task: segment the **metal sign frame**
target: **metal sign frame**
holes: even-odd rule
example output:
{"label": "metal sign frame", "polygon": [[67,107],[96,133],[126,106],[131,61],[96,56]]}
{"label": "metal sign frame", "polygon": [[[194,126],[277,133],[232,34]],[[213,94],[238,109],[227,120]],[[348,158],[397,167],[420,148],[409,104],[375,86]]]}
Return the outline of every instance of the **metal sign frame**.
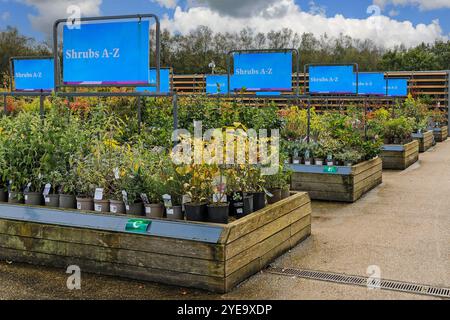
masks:
{"label": "metal sign frame", "polygon": [[[139,14],[135,15],[104,16],[100,17],[83,17],[79,19],[60,19],[56,20],[53,26],[53,55],[54,59],[55,92],[57,92],[59,88],[70,87],[132,87],[136,87],[137,85],[124,84],[118,85],[89,84],[67,85],[62,85],[61,65],[58,59],[58,27],[60,23],[72,24],[76,21],[84,22],[118,20],[130,20],[137,19],[140,21],[145,18],[154,19],[156,24],[156,62],[157,78],[156,84],[138,85],[141,87],[156,87],[156,93],[160,93],[160,19],[154,14]],[[149,59],[150,59],[151,48],[150,46]]]}
{"label": "metal sign frame", "polygon": [[[349,63],[345,64],[337,63],[329,63],[327,64],[305,64],[304,67],[304,86],[305,92],[304,92],[306,95],[306,78],[307,70],[309,71],[309,67],[322,66],[352,66],[354,67],[354,71],[356,75],[356,92],[354,93],[343,93],[341,94],[333,92],[328,94],[337,95],[343,95],[341,96],[350,95],[358,95],[359,79],[359,65],[356,63]],[[324,93],[311,93],[310,88],[310,77],[309,72],[308,73],[308,95],[312,96],[317,95],[324,95]]]}
{"label": "metal sign frame", "polygon": [[[9,61],[10,75],[10,91],[13,92],[50,92],[53,90],[34,89],[36,90],[15,90],[15,80],[14,71],[15,73],[14,66],[14,60],[47,60],[54,59],[54,56],[13,56],[15,57],[10,57]],[[13,81],[14,78],[14,83]]]}
{"label": "metal sign frame", "polygon": [[[228,87],[228,96],[230,95],[231,63],[231,58],[234,53],[285,53],[290,52],[296,54],[295,65],[297,76],[298,76],[300,68],[300,55],[298,50],[293,48],[287,48],[283,49],[256,49],[236,50],[232,50],[227,53],[227,65]],[[294,94],[299,96],[300,90],[299,81],[297,81],[297,85]],[[291,77],[291,89],[292,87],[292,75]],[[291,73],[292,71],[292,65],[291,67]]]}

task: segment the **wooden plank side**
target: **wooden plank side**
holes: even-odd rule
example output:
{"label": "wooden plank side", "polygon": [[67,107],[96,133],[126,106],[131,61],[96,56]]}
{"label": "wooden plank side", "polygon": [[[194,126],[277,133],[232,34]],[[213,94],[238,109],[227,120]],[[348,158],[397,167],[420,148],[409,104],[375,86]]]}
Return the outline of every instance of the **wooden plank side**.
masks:
{"label": "wooden plank side", "polygon": [[288,226],[306,216],[311,214],[311,209],[310,205],[304,205],[304,206],[293,211],[257,229],[252,232],[245,235],[227,244],[225,248],[225,254],[226,260],[228,260],[245,250],[266,239],[272,235],[280,231]]}
{"label": "wooden plank side", "polygon": [[304,240],[311,234],[311,229],[309,225],[299,232],[291,237],[268,252],[263,256],[259,258],[254,260],[235,272],[228,276],[225,280],[225,286],[227,292],[243,281],[252,275],[262,270],[278,257]]}
{"label": "wooden plank side", "polygon": [[130,250],[111,248],[49,240],[0,234],[0,247],[19,250],[85,259],[99,262],[114,263],[158,269],[164,269],[179,272],[203,275],[210,275],[219,277],[224,275],[224,262],[219,261],[207,260],[176,256],[144,252],[138,252]]}
{"label": "wooden plank side", "polygon": [[292,188],[296,190],[309,192],[314,191],[336,192],[340,192],[345,193],[352,192],[353,186],[351,182],[336,184],[330,184],[322,182],[296,181],[292,181]]}
{"label": "wooden plank side", "polygon": [[346,183],[351,180],[351,175],[329,174],[305,173],[293,172],[292,175],[291,180],[293,183],[296,182],[312,182],[316,183],[337,184],[341,184]]}
{"label": "wooden plank side", "polygon": [[229,235],[225,242],[229,243],[251,232],[264,225],[273,221],[286,214],[291,212],[295,209],[303,207],[307,205],[310,207],[310,200],[309,195],[305,192],[298,192],[291,196],[272,205],[270,205],[260,211],[229,224],[228,228],[230,228]]}
{"label": "wooden plank side", "polygon": [[361,172],[357,175],[354,176],[353,181],[353,190],[357,189],[356,186],[357,184],[371,176],[375,173],[383,171],[382,170],[382,162],[380,158],[380,161],[374,166],[365,171]]}
{"label": "wooden plank side", "polygon": [[224,294],[225,290],[224,279],[220,277],[214,277],[176,272],[165,269],[155,269],[138,266],[134,266],[115,264],[65,256],[61,256],[35,252],[3,248],[0,252],[0,258],[17,262],[27,263],[35,265],[42,265],[65,269],[70,265],[77,265],[84,272],[128,278],[143,281],[149,281],[161,283],[169,285],[199,288]]}
{"label": "wooden plank side", "polygon": [[32,237],[38,239],[44,239],[99,246],[110,248],[127,249],[145,252],[149,252],[158,253],[211,260],[224,260],[224,251],[222,245],[210,244],[199,242],[180,239],[176,239],[148,236],[137,235],[125,233],[108,232],[84,228],[75,228],[63,226],[51,225],[21,221],[14,220],[0,219],[0,233],[8,234],[12,235]]}
{"label": "wooden plank side", "polygon": [[286,241],[292,236],[292,232],[296,233],[303,229],[307,226],[311,224],[311,216],[310,214],[290,225],[278,232],[248,248],[244,250],[230,259],[226,260],[225,265],[225,276],[228,276],[249,263],[253,260],[264,255],[268,252],[272,250],[281,243]]}
{"label": "wooden plank side", "polygon": [[353,201],[356,201],[362,197],[362,196],[382,183],[382,175],[380,175],[377,177],[370,178],[372,179],[360,189],[355,191],[353,195]]}
{"label": "wooden plank side", "polygon": [[355,183],[354,189],[354,193],[356,193],[363,189],[367,191],[367,187],[376,184],[374,185],[378,185],[377,182],[378,180],[382,178],[382,169],[380,168],[381,169],[374,173],[370,176],[363,180],[362,180],[356,184]]}
{"label": "wooden plank side", "polygon": [[344,192],[346,193],[338,192],[314,191],[310,191],[308,192],[312,200],[336,201],[343,202],[354,202],[353,198],[352,193]]}
{"label": "wooden plank side", "polygon": [[375,158],[361,163],[360,163],[352,167],[352,175],[357,175],[373,167],[379,165],[377,164],[381,163],[381,159],[378,157]]}

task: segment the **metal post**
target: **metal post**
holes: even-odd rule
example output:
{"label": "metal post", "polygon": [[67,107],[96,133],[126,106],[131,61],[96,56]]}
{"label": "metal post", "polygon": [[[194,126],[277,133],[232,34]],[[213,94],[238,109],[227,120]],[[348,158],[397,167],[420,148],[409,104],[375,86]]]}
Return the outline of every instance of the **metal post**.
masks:
{"label": "metal post", "polygon": [[137,97],[137,104],[138,120],[138,132],[140,135],[141,131],[142,116],[141,103],[141,97]]}
{"label": "metal post", "polygon": [[307,142],[309,145],[310,141],[310,136],[311,118],[311,103],[309,98],[308,97],[307,104]]}
{"label": "metal post", "polygon": [[39,97],[40,101],[39,99],[40,107],[40,116],[43,123],[44,120],[44,94],[43,96],[42,91],[41,89],[41,93]]}
{"label": "metal post", "polygon": [[178,95],[174,94],[172,100],[173,98],[173,124],[174,130],[177,130],[178,128],[178,111],[177,96]]}
{"label": "metal post", "polygon": [[447,109],[448,121],[448,125],[450,125],[450,70],[448,71],[447,72],[447,105]]}

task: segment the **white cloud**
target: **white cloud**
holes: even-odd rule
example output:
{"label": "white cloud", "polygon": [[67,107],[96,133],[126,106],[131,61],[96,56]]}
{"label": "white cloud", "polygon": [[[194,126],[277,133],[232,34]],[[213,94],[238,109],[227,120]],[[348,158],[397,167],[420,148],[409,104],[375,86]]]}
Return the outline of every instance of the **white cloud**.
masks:
{"label": "white cloud", "polygon": [[184,10],[177,5],[172,19],[166,16],[162,19],[162,26],[172,31],[184,34],[201,25],[205,25],[217,32],[230,32],[239,31],[245,27],[249,27],[258,32],[267,32],[271,30],[279,30],[283,28],[289,28],[300,34],[308,31],[319,36],[325,33],[330,36],[348,35],[356,39],[370,39],[379,45],[390,47],[402,44],[409,47],[416,45],[422,42],[429,43],[437,39],[449,39],[443,35],[438,19],[430,24],[419,24],[415,26],[409,21],[400,22],[385,16],[373,16],[366,19],[354,19],[346,18],[342,15],[336,15],[332,17],[321,16],[302,11],[299,6],[295,4],[294,0],[280,0],[273,3],[268,3],[265,8],[250,16],[239,16],[225,15],[221,12],[210,7],[201,6],[193,7]]}
{"label": "white cloud", "polygon": [[450,8],[450,0],[374,0],[373,3],[383,8],[387,5],[402,6],[418,6],[422,11],[431,10],[446,8]]}
{"label": "white cloud", "polygon": [[316,4],[316,2],[311,0],[309,3],[309,13],[314,14],[312,15],[316,15],[325,16],[326,14],[326,8],[325,6]]}
{"label": "white cloud", "polygon": [[394,17],[399,15],[400,14],[398,10],[393,9],[389,11],[389,16]]}
{"label": "white cloud", "polygon": [[59,1],[51,0],[17,0],[20,2],[33,7],[37,10],[37,15],[29,14],[28,17],[34,29],[41,31],[47,34],[51,34],[53,22],[58,19],[71,17],[67,12],[67,8],[72,5],[78,6],[81,11],[81,16],[96,16],[100,15],[100,5],[102,4],[102,0],[57,0]]}
{"label": "white cloud", "polygon": [[240,17],[250,17],[256,12],[263,10],[272,5],[276,4],[280,0],[198,0],[197,3],[199,5],[204,5],[210,8],[214,11],[219,12],[223,15],[226,15]]}
{"label": "white cloud", "polygon": [[168,8],[170,9],[174,9],[176,6],[178,1],[176,0],[151,0],[152,2],[157,3],[162,7]]}

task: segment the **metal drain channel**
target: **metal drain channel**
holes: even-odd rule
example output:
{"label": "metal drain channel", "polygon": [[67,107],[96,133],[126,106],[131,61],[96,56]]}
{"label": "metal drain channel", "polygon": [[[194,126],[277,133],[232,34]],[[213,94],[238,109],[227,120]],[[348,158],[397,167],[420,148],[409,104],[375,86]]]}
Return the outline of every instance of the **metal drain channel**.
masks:
{"label": "metal drain channel", "polygon": [[325,281],[329,282],[354,285],[366,287],[369,285],[375,287],[385,290],[397,291],[401,292],[424,295],[445,298],[450,298],[450,288],[443,288],[413,283],[404,282],[395,280],[375,279],[363,276],[350,275],[328,272],[310,270],[289,268],[274,267],[270,266],[265,271],[269,273],[287,276],[292,276],[314,280]]}

